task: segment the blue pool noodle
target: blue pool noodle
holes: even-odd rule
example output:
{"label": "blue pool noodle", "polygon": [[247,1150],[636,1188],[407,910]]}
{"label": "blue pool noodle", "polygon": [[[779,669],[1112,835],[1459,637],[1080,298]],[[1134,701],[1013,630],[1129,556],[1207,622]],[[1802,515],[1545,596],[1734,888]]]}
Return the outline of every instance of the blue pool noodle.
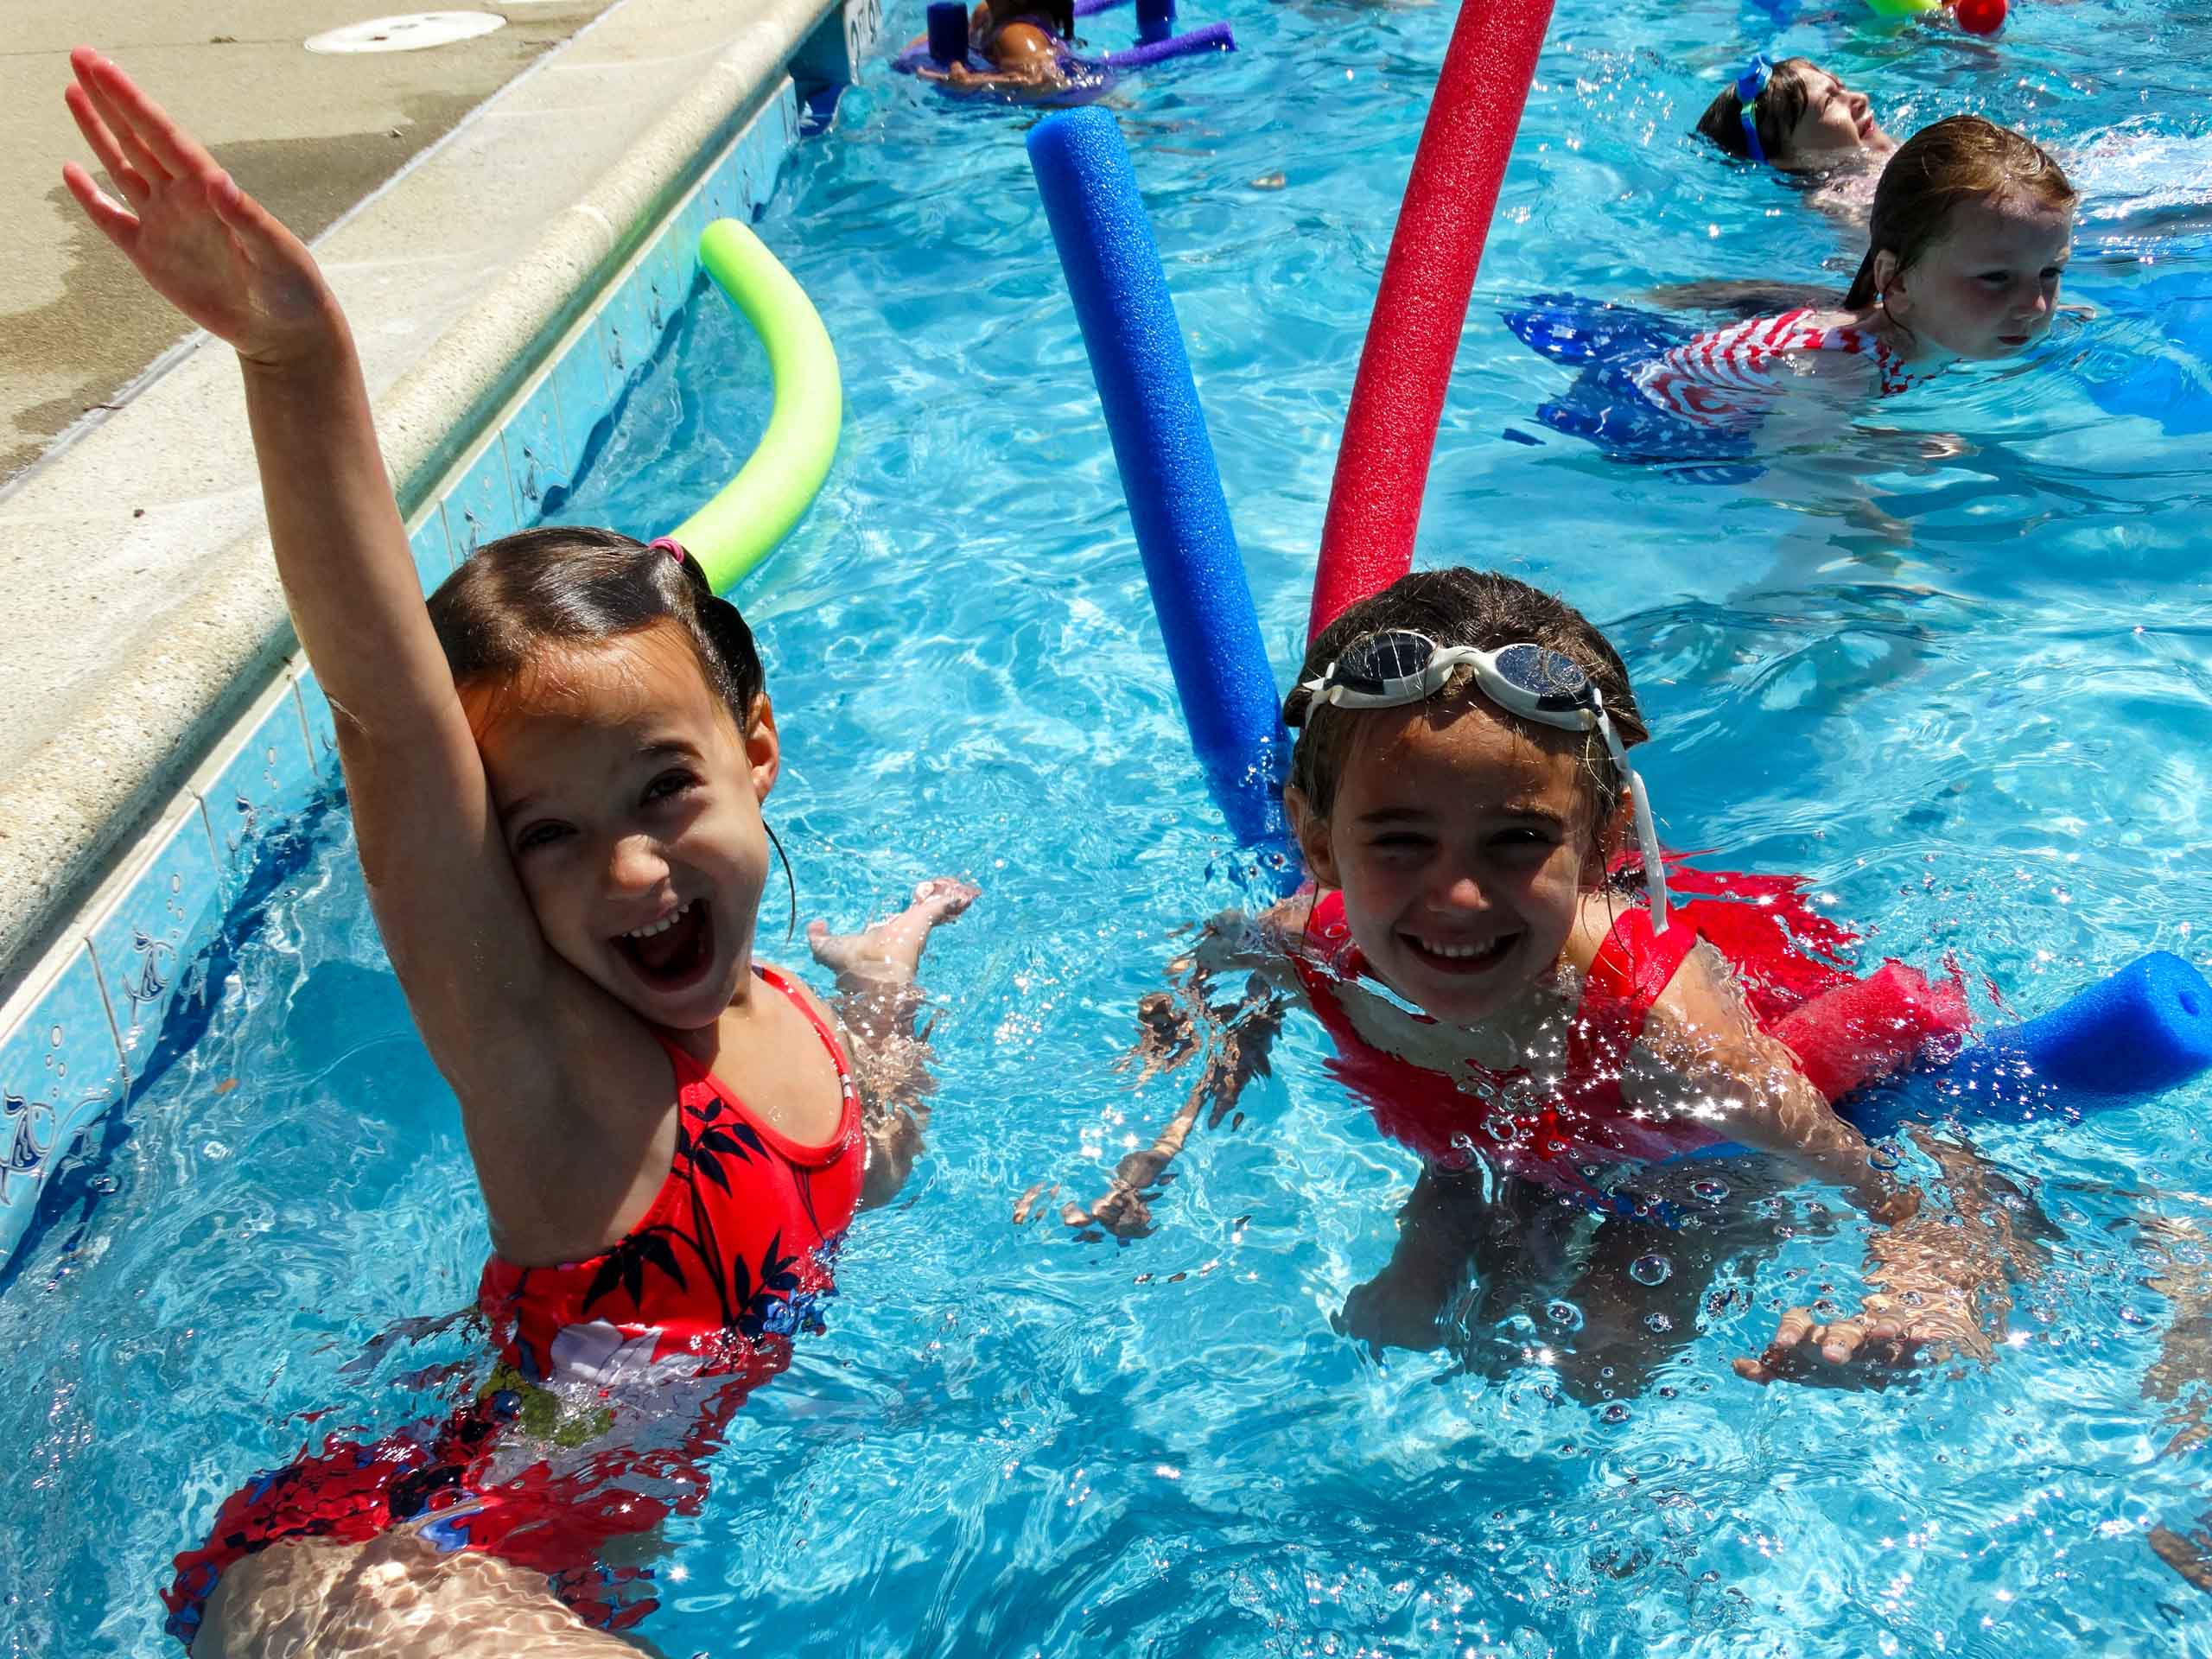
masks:
{"label": "blue pool noodle", "polygon": [[1175,0],[1135,0],[1139,43],[1147,44],[1166,40],[1173,35],[1176,13]]}
{"label": "blue pool noodle", "polygon": [[1026,143],[1090,359],[1185,718],[1210,787],[1237,840],[1247,846],[1280,848],[1285,843],[1277,768],[1287,749],[1274,686],[1182,337],[1132,164],[1115,118],[1093,107],[1052,114],[1030,131]]}
{"label": "blue pool noodle", "polygon": [[2212,988],[2193,966],[2169,952],[2149,953],[2107,978],[2092,984],[2056,1008],[2020,1025],[1995,1031],[1946,1067],[1946,1078],[1956,1084],[2024,1074],[2063,1094],[2118,1100],[2163,1092],[2212,1066]]}
{"label": "blue pool noodle", "polygon": [[[2057,1110],[2095,1111],[2168,1090],[2212,1067],[2212,987],[2193,966],[2169,952],[2152,952],[2079,992],[2063,1005],[2022,1024],[1998,1029],[1939,1069],[1933,1078],[1942,1095],[1940,1114],[1971,1122],[2019,1122]],[[1890,1133],[1914,1108],[1910,1090],[1875,1090],[1853,1096],[1839,1106],[1843,1115],[1871,1136]]]}

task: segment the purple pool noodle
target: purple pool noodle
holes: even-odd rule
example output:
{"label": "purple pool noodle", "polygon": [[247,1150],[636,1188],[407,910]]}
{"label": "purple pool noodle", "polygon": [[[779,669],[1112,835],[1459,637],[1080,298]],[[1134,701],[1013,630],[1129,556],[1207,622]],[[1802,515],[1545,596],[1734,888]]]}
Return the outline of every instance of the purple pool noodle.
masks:
{"label": "purple pool noodle", "polygon": [[968,54],[969,27],[968,10],[962,0],[938,0],[927,7],[926,48],[927,56],[940,67],[965,60]]}
{"label": "purple pool noodle", "polygon": [[1178,321],[1127,148],[1113,116],[1090,108],[1048,116],[1028,134],[1027,146],[1089,357],[1184,716],[1211,791],[1239,842],[1248,846],[1285,847],[1277,770],[1286,753],[1277,695]]}
{"label": "purple pool noodle", "polygon": [[1217,22],[1168,39],[1104,54],[1103,62],[1116,71],[1146,67],[1168,59],[1207,51],[1236,49],[1232,29],[1226,22]]}
{"label": "purple pool noodle", "polygon": [[1073,15],[1078,18],[1086,17],[1128,3],[1130,0],[1074,0]]}

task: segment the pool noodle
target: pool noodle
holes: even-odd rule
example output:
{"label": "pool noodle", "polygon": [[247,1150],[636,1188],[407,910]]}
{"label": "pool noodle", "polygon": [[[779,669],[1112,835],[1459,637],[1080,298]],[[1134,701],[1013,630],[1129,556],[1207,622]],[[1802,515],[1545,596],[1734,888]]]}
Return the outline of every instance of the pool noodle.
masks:
{"label": "pool noodle", "polygon": [[2212,1068],[2212,988],[2192,965],[2169,952],[2152,952],[2082,990],[2055,1009],[2017,1026],[1999,1028],[1932,1072],[1937,1101],[1933,1107],[1910,1085],[1864,1091],[1838,1103],[1840,1113],[1870,1135],[1890,1134],[1905,1119],[1917,1116],[1952,1116],[1966,1122],[2021,1122],[2049,1115],[2100,1111],[2169,1090]]}
{"label": "pool noodle", "polygon": [[1250,847],[1281,843],[1283,835],[1276,767],[1284,751],[1278,700],[1191,368],[1133,167],[1115,118],[1101,109],[1083,109],[1050,115],[1028,133],[1027,148],[1085,344],[1186,725],[1210,787],[1238,842]]}
{"label": "pool noodle", "polygon": [[771,415],[753,452],[729,483],[670,534],[697,559],[715,593],[728,592],[781,542],[812,504],[834,459],[842,422],[842,385],[835,350],[818,315],[800,286],[748,227],[726,218],[709,224],[699,238],[700,262],[753,328],[767,354],[773,387]]}
{"label": "pool noodle", "polygon": [[1166,39],[1105,54],[1100,60],[1114,70],[1135,69],[1173,58],[1210,50],[1235,50],[1235,40],[1230,23],[1216,22]]}
{"label": "pool noodle", "polygon": [[1480,255],[1551,13],[1551,0],[1464,0],[1414,162],[1370,323],[1340,445],[1323,533],[1309,628],[1316,634],[1352,602],[1382,588],[1409,569],[1430,457]]}

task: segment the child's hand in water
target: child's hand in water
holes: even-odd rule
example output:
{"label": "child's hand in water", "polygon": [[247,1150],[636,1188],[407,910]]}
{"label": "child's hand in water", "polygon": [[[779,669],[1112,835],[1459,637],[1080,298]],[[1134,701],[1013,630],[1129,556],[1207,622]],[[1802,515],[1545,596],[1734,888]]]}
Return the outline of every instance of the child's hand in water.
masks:
{"label": "child's hand in water", "polygon": [[125,201],[118,203],[76,162],[64,166],[64,183],[99,230],[130,260],[149,284],[195,323],[233,346],[248,360],[271,368],[320,361],[344,335],[343,319],[306,246],[240,189],[203,147],[148,97],[119,67],[86,47],[71,54],[76,80],[64,93],[73,118]]}
{"label": "child's hand in water", "polygon": [[1793,1307],[1783,1315],[1773,1340],[1758,1357],[1735,1360],[1737,1374],[1761,1383],[1785,1380],[1840,1387],[1885,1387],[1906,1374],[1961,1355],[1989,1363],[2011,1306],[2011,1283],[2038,1274],[2047,1256],[2037,1235],[2048,1227],[2022,1191],[1967,1147],[1916,1133],[1914,1141],[1936,1164],[1952,1198],[1948,1212],[1908,1204],[1913,1191],[1906,1188],[1869,1211],[1889,1224],[1872,1235],[1868,1245],[1867,1294],[1858,1313],[1823,1324],[1809,1308]]}
{"label": "child's hand in water", "polygon": [[1963,1292],[1941,1296],[1891,1296],[1875,1292],[1866,1298],[1859,1313],[1821,1324],[1809,1308],[1792,1307],[1783,1314],[1773,1338],[1757,1359],[1738,1357],[1732,1363],[1738,1376],[1762,1383],[1789,1380],[1830,1387],[1882,1389],[1923,1367],[1939,1364],[1955,1353],[1967,1353],[1986,1363],[1993,1352]]}
{"label": "child's hand in water", "polygon": [[1061,1219],[1071,1229],[1097,1228],[1123,1239],[1144,1237],[1154,1230],[1148,1202],[1159,1197],[1161,1180],[1175,1151],[1154,1147],[1128,1153],[1119,1163],[1108,1192],[1087,1209],[1071,1201],[1062,1206]]}

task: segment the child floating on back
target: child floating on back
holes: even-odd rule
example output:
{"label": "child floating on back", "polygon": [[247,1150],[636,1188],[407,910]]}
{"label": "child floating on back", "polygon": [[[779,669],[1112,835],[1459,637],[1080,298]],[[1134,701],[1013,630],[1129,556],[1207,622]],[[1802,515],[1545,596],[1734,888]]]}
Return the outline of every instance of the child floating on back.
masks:
{"label": "child floating on back", "polygon": [[[1859,982],[1820,957],[1851,937],[1806,907],[1798,881],[1696,872],[1662,858],[1628,752],[1647,732],[1619,656],[1568,606],[1505,575],[1457,569],[1415,573],[1350,609],[1314,639],[1284,714],[1299,733],[1285,801],[1315,887],[1247,924],[1217,923],[1187,961],[1189,1016],[1166,997],[1147,1003],[1149,1058],[1171,1065],[1199,1052],[1192,1020],[1218,1027],[1198,1087],[1153,1147],[1126,1159],[1103,1198],[1063,1211],[1070,1224],[1135,1233],[1149,1225],[1148,1195],[1207,1104],[1217,1122],[1258,1071],[1289,1004],[1306,1006],[1336,1039],[1335,1074],[1424,1165],[1390,1265],[1346,1304],[1344,1324],[1372,1342],[1427,1348],[1446,1339],[1445,1325],[1494,1330],[1559,1297],[1582,1323],[1562,1366],[1579,1391],[1629,1390],[1654,1356],[1692,1334],[1706,1285],[1725,1256],[1772,1238],[1746,1200],[1807,1178],[1834,1186],[1872,1218],[1866,1294],[1854,1315],[1791,1309],[1746,1377],[1872,1381],[1934,1351],[1989,1352],[1987,1328],[2002,1307],[2002,1265],[1980,1236],[1917,1214],[1919,1194],[1894,1184],[1830,1102],[1966,1026],[1961,994],[1894,963]],[[1232,969],[1251,976],[1243,998],[1222,1017],[1206,982]],[[1955,1182],[1977,1179],[1972,1159],[1944,1148]]]}
{"label": "child floating on back", "polygon": [[1846,86],[1837,76],[1802,56],[1771,61],[1764,54],[1754,56],[1741,74],[1715,97],[1698,120],[1695,130],[1731,156],[1812,180],[1811,204],[1840,216],[1862,219],[1876,180],[1897,143],[1878,125],[1866,94]]}

